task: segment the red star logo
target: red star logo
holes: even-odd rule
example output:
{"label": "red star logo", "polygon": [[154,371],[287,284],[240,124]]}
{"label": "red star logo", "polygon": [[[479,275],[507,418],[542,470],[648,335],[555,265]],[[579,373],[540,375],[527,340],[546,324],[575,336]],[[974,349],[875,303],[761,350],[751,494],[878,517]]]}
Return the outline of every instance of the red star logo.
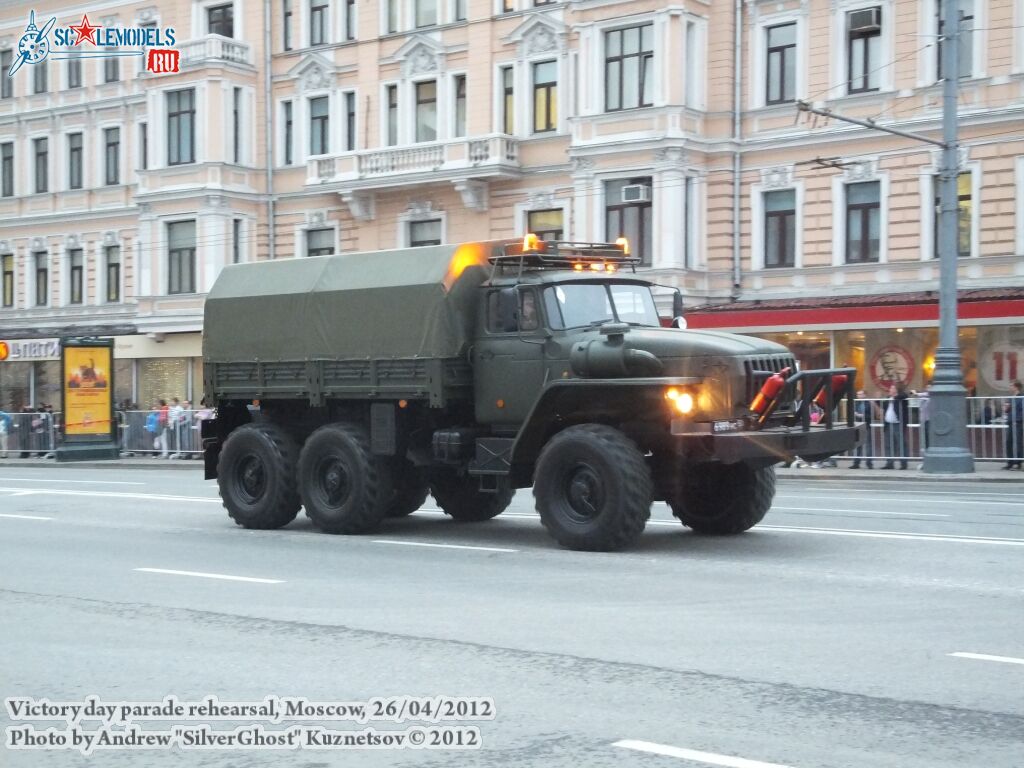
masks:
{"label": "red star logo", "polygon": [[91,25],[88,19],[87,15],[83,15],[82,23],[78,26],[72,25],[68,27],[78,35],[73,45],[77,46],[86,40],[96,46],[95,33],[100,27]]}

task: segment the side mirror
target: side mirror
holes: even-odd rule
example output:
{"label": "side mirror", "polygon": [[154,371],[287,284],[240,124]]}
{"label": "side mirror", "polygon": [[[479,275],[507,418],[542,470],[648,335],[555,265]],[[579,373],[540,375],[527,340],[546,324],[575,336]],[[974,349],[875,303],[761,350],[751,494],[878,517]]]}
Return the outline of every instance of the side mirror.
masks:
{"label": "side mirror", "polygon": [[677,288],[673,296],[672,313],[673,318],[679,318],[683,316],[683,299],[680,291]]}
{"label": "side mirror", "polygon": [[678,329],[687,329],[687,323],[685,319],[682,315],[678,315],[672,320],[671,327]]}
{"label": "side mirror", "polygon": [[498,324],[503,332],[514,332],[518,330],[518,298],[516,288],[506,288],[500,290],[498,294],[497,315]]}

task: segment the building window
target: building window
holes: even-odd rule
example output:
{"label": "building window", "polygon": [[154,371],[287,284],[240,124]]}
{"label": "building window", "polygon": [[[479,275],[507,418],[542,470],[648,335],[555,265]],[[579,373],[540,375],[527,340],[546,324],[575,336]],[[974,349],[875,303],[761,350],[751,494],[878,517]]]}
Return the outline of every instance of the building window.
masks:
{"label": "building window", "polygon": [[764,263],[766,268],[783,268],[795,266],[796,237],[796,194],[794,189],[765,192],[763,197],[765,221],[765,256]]}
{"label": "building window", "polygon": [[563,209],[546,209],[527,212],[527,231],[536,235],[543,241],[558,241],[563,240]]}
{"label": "building window", "polygon": [[533,129],[534,133],[554,131],[557,127],[557,65],[555,61],[533,63]]}
{"label": "building window", "polygon": [[293,120],[293,107],[291,101],[282,102],[284,133],[284,145],[283,149],[284,155],[284,165],[292,165],[294,160],[293,155],[294,135]]}
{"label": "building window", "polygon": [[855,183],[846,185],[846,263],[873,263],[879,261],[880,243],[880,181]]}
{"label": "building window", "polygon": [[766,63],[767,67],[766,86],[766,104],[775,104],[794,101],[796,89],[796,22],[792,22],[766,28],[767,48]]}
{"label": "building window", "polygon": [[879,86],[881,52],[881,7],[874,7],[847,13],[848,89],[850,93],[877,91]]}
{"label": "building window", "polygon": [[396,85],[388,85],[386,90],[387,102],[387,146],[394,146],[398,144],[398,89]]}
{"label": "building window", "polygon": [[465,21],[467,17],[467,0],[455,0],[454,13],[454,21]]}
{"label": "building window", "polygon": [[82,70],[80,57],[74,56],[67,60],[67,81],[69,89],[81,88],[82,84],[81,75]]}
{"label": "building window", "polygon": [[33,259],[35,270],[35,302],[36,306],[46,306],[48,303],[48,289],[49,285],[48,254],[44,251],[38,251],[33,253]]}
{"label": "building window", "polygon": [[2,299],[4,308],[9,308],[14,306],[14,258],[12,254],[5,254],[0,259],[2,262]]}
{"label": "building window", "polygon": [[441,227],[442,223],[440,219],[428,219],[430,220],[413,221],[408,223],[409,243],[410,247],[433,246],[441,244]]}
{"label": "building window", "polygon": [[144,170],[148,169],[148,130],[147,123],[143,122],[140,125],[139,166],[140,170]]}
{"label": "building window", "polygon": [[432,80],[415,84],[416,104],[416,142],[434,141],[437,137],[437,82]]}
{"label": "building window", "polygon": [[327,26],[328,4],[323,0],[311,0],[310,9],[310,46],[326,45],[327,41]]}
{"label": "building window", "polygon": [[233,38],[233,3],[228,3],[207,8],[207,25],[209,34],[215,34],[230,38]]}
{"label": "building window", "polygon": [[35,185],[35,193],[44,193],[48,191],[48,139],[44,137],[34,139],[33,144],[34,149]]}
{"label": "building window", "polygon": [[[958,51],[959,77],[963,78],[972,76],[973,70],[973,40],[974,0],[959,0],[959,8],[961,21]],[[942,17],[943,0],[936,0],[936,10],[938,34],[937,57],[937,80],[943,80],[943,57],[942,38],[944,31],[944,21]]]}
{"label": "building window", "polygon": [[9,49],[0,51],[0,82],[0,98],[7,99],[12,97],[13,93],[13,79],[7,76],[13,61],[13,51]]}
{"label": "building window", "polygon": [[241,162],[241,131],[242,89],[234,86],[233,91],[232,118],[233,142],[233,161],[236,165]]}
{"label": "building window", "polygon": [[12,197],[14,194],[14,146],[13,142],[6,142],[0,145],[0,175],[2,175],[2,197]]}
{"label": "building window", "polygon": [[69,271],[69,304],[83,304],[83,253],[82,249],[72,249],[68,251]]}
{"label": "building window", "polygon": [[344,97],[346,120],[345,124],[346,128],[345,145],[346,151],[354,151],[356,148],[356,94],[353,92],[345,92]]}
{"label": "building window", "polygon": [[[33,66],[33,94],[39,94],[48,92],[48,62],[44,61]],[[7,77],[6,71],[3,75]]]}
{"label": "building window", "polygon": [[[958,242],[957,249],[959,257],[970,257],[972,250],[971,246],[972,234],[972,175],[969,171],[958,174],[957,181],[958,216]],[[940,258],[941,226],[941,176],[934,176],[935,197],[934,234],[934,258]]]}
{"label": "building window", "polygon": [[195,293],[196,224],[194,220],[168,223],[168,294]]}
{"label": "building window", "polygon": [[502,0],[502,13],[509,13],[515,11],[515,5],[514,0]]}
{"label": "building window", "polygon": [[335,233],[333,228],[322,228],[306,230],[306,255],[310,257],[329,255],[334,255],[334,245]]}
{"label": "building window", "polygon": [[292,11],[291,0],[282,0],[283,25],[282,26],[283,50],[288,51],[292,49]]}
{"label": "building window", "polygon": [[416,27],[422,27],[437,25],[437,0],[414,0],[415,6],[415,17]]}
{"label": "building window", "polygon": [[[146,67],[145,56],[139,56],[137,59],[136,77],[146,74]],[[155,21],[150,21],[140,24],[140,28],[145,29],[151,29],[156,30],[158,27],[158,22],[154,20]]]}
{"label": "building window", "polygon": [[349,41],[355,40],[357,35],[355,12],[356,8],[355,0],[345,0],[345,39]]}
{"label": "building window", "polygon": [[608,242],[613,242],[620,237],[626,237],[630,245],[632,255],[640,258],[642,264],[650,266],[653,254],[652,239],[652,177],[642,177],[625,180],[606,181],[604,185],[605,196],[606,236]]}
{"label": "building window", "polygon": [[394,33],[398,31],[399,21],[399,4],[400,0],[386,0],[388,8],[387,9],[387,33]]}
{"label": "building window", "polygon": [[119,163],[120,153],[120,129],[116,127],[104,129],[105,159],[105,185],[115,185],[120,183]]}
{"label": "building window", "polygon": [[83,138],[81,133],[75,133],[68,136],[68,183],[69,189],[81,189],[83,185]]}
{"label": "building window", "polygon": [[316,155],[328,154],[329,150],[329,97],[323,96],[310,99],[310,155]]}
{"label": "building window", "polygon": [[232,221],[232,263],[236,264],[241,263],[241,238],[242,220],[235,217]]}
{"label": "building window", "polygon": [[515,111],[514,88],[514,70],[512,66],[506,66],[501,68],[502,95],[503,99],[502,104],[502,131],[507,135],[513,135],[515,131]]}
{"label": "building window", "polygon": [[111,83],[119,81],[120,77],[119,70],[119,59],[115,57],[104,58],[104,83]]}
{"label": "building window", "polygon": [[120,288],[121,276],[121,261],[120,246],[107,246],[104,249],[106,284],[106,301],[109,303],[116,303],[120,301],[121,292]]}
{"label": "building window", "polygon": [[195,161],[195,135],[194,131],[195,113],[194,88],[167,92],[168,128],[168,165],[175,165],[191,163]]}
{"label": "building window", "polygon": [[466,75],[457,75],[454,79],[455,103],[454,126],[453,137],[462,137],[466,135]]}
{"label": "building window", "polygon": [[653,103],[653,24],[639,26],[605,32],[605,96],[606,112],[648,106]]}

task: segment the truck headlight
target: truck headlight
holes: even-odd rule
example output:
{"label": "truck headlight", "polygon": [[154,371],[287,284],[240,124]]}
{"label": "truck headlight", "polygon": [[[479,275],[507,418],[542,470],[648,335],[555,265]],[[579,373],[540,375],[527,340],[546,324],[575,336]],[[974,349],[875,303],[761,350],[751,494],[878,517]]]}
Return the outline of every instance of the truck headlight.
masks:
{"label": "truck headlight", "polygon": [[690,414],[693,410],[694,406],[694,399],[692,394],[682,391],[674,387],[670,387],[665,394],[665,398],[671,402],[676,411],[684,415]]}

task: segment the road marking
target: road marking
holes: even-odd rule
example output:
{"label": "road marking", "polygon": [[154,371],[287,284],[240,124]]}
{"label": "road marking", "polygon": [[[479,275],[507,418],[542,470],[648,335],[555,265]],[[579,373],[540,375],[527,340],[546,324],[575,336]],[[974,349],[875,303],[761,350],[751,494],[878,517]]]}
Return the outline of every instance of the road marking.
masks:
{"label": "road marking", "polygon": [[624,740],[613,743],[613,746],[653,754],[703,763],[707,765],[722,766],[726,768],[792,768],[781,764],[752,760],[743,758],[676,747],[643,741],[631,740]]}
{"label": "road marking", "polygon": [[[896,501],[892,498],[860,496],[852,496],[844,497],[832,495],[823,495],[818,497],[808,494],[795,495],[779,494],[775,498],[791,498],[806,501],[818,498],[830,501],[841,501],[847,499],[860,502],[867,501]],[[945,500],[941,499],[927,500],[922,503],[946,503],[958,505],[980,505],[987,506],[994,505],[1020,507],[1024,507],[1024,503],[1018,502],[987,500],[989,501],[977,501],[963,500],[951,495],[946,495],[950,497]]]}
{"label": "road marking", "polygon": [[234,581],[265,584],[275,584],[286,583],[281,580],[268,579],[252,577],[246,577],[212,573],[153,568],[137,568],[133,571],[160,574],[198,577],[222,580]]}
{"label": "road marking", "polygon": [[917,533],[877,531],[854,529],[819,528],[807,527],[766,525],[762,524],[752,530],[764,529],[773,531],[872,538],[931,541],[954,543],[988,544],[1010,546],[1024,546],[1024,539],[986,537]]}
{"label": "road marking", "polygon": [[[858,496],[863,493],[881,493],[920,496],[941,496],[945,497],[956,496],[1000,496],[1008,498],[1018,498],[1018,494],[995,491],[976,492],[972,491],[938,491],[906,490],[899,488],[855,488],[830,486],[826,489],[807,489],[808,494],[820,493],[826,495],[833,494],[837,491],[842,492],[849,492]],[[905,486],[905,480],[899,484]],[[780,491],[779,495],[787,495]],[[802,496],[804,494],[789,494]],[[895,480],[891,482],[899,482]]]}
{"label": "road marking", "polygon": [[220,497],[197,497],[156,494],[76,490],[37,489],[9,488],[3,487],[0,491],[9,492],[26,492],[35,495],[49,495],[102,498],[163,501],[221,503]]}
{"label": "road marking", "polygon": [[434,548],[444,548],[462,550],[473,550],[494,552],[513,553],[519,552],[520,550],[504,548],[462,545],[442,544],[394,540],[372,540],[373,543]]}
{"label": "road marking", "polygon": [[966,652],[955,652],[947,655],[954,657],[970,659],[1015,664],[1024,665],[1024,658],[1018,658]]}
{"label": "road marking", "polygon": [[29,520],[33,520],[48,521],[54,519],[49,517],[25,515],[13,514],[0,514],[0,518],[21,519]]}
{"label": "road marking", "polygon": [[935,517],[948,518],[952,515],[931,513],[919,513],[896,511],[882,511],[870,510],[827,508],[785,507],[772,505],[771,510],[800,511],[825,512],[832,512],[862,514],[914,516],[923,517]]}
{"label": "road marking", "polygon": [[45,478],[21,478],[1,476],[2,481],[25,482],[67,483],[76,484],[92,484],[115,485],[146,485],[142,482],[122,481],[75,480],[61,480]]}

